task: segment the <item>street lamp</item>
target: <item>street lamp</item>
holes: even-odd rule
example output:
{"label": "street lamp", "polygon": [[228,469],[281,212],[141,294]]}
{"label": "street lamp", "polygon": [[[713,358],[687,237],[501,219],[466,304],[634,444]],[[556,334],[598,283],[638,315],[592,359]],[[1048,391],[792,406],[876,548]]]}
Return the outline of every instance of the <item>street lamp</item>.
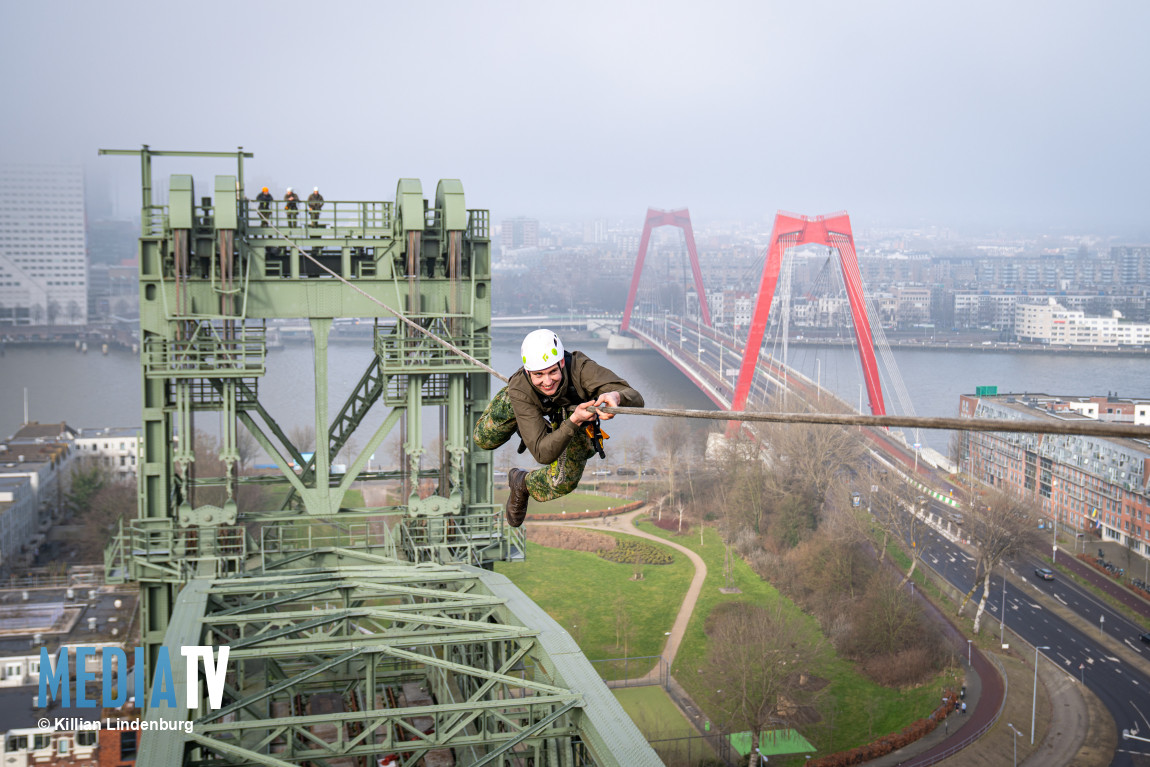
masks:
{"label": "street lamp", "polygon": [[1050,646],[1035,646],[1035,656],[1034,679],[1032,697],[1032,717],[1031,740],[1031,745],[1034,745],[1035,729],[1036,701],[1037,670],[1038,656],[1039,650],[1049,650]]}
{"label": "street lamp", "polygon": [[971,664],[971,645],[972,641],[973,640],[969,639],[967,640],[968,646],[968,668]]}
{"label": "street lamp", "polygon": [[1005,610],[1005,598],[1007,582],[1007,574],[1005,561],[1003,564],[1003,571],[1002,605],[1000,617],[1000,646],[1005,644],[1004,640]]}
{"label": "street lamp", "polygon": [[1010,723],[1008,723],[1008,727],[1012,730],[1014,737],[1014,753],[1013,762],[1016,767],[1017,765],[1017,737],[1022,734]]}

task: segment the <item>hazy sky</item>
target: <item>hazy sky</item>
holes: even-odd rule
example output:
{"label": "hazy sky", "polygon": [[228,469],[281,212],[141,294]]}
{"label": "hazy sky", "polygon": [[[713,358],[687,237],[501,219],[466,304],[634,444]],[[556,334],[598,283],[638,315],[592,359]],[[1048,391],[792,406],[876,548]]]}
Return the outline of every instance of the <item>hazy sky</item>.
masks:
{"label": "hazy sky", "polygon": [[[420,177],[430,197],[439,178],[462,178],[469,207],[491,208],[495,220],[522,214],[549,219],[634,218],[638,227],[647,208],[689,207],[696,221],[773,216],[777,209],[813,214],[843,210],[868,223],[970,225],[1090,231],[1150,239],[1150,44],[1150,3],[1142,2],[697,2],[290,2],[0,2],[0,92],[3,96],[0,161],[76,161],[110,176],[127,212],[137,212],[138,163],[130,158],[96,158],[97,148],[251,150],[247,186],[320,187],[328,199],[393,199],[398,177]],[[157,163],[157,173],[194,172],[199,194],[209,194],[212,173],[228,171],[202,161]]]}

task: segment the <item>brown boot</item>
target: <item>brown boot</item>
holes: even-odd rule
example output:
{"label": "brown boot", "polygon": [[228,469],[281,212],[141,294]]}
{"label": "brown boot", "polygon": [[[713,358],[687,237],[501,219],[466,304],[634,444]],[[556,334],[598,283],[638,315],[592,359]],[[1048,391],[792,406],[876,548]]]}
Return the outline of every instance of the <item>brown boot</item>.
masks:
{"label": "brown boot", "polygon": [[523,523],[526,515],[529,498],[529,494],[525,482],[527,472],[517,468],[513,468],[509,471],[508,478],[510,492],[505,510],[506,521],[511,527],[520,527]]}

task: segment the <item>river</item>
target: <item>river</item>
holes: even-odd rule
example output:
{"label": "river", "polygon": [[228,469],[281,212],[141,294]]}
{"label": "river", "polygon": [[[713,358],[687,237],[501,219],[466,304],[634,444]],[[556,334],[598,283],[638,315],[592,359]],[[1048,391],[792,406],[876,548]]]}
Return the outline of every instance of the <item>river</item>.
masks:
{"label": "river", "polygon": [[[957,352],[937,349],[897,348],[892,352],[918,416],[956,416],[959,394],[972,393],[976,386],[996,385],[1000,393],[1038,392],[1067,395],[1100,395],[1115,391],[1122,396],[1150,398],[1150,363],[1145,358],[980,351]],[[140,375],[137,356],[121,350],[81,353],[69,346],[8,346],[0,361],[0,435],[10,435],[23,423],[24,393],[27,389],[29,419],[43,423],[66,421],[71,427],[133,426],[140,422]],[[649,407],[714,409],[713,405],[674,368],[654,352],[607,353],[605,342],[571,343],[621,375],[644,394]],[[268,352],[266,377],[260,383],[260,400],[285,429],[310,423],[315,397],[311,378],[298,372],[313,369],[310,345],[288,344],[284,349]],[[861,381],[857,356],[852,349],[792,345],[788,352],[789,363],[857,407]],[[333,343],[330,350],[330,409],[334,414],[369,363],[371,353],[369,344]],[[607,427],[619,445],[629,437],[651,434],[655,418],[620,417]],[[496,340],[493,367],[507,374],[515,371],[519,344],[510,340]],[[948,431],[922,431],[922,443],[946,453]],[[215,415],[200,415],[197,426],[216,432]],[[893,405],[893,385],[883,382],[889,412],[904,412]],[[423,428],[429,442],[437,432],[430,422]]]}

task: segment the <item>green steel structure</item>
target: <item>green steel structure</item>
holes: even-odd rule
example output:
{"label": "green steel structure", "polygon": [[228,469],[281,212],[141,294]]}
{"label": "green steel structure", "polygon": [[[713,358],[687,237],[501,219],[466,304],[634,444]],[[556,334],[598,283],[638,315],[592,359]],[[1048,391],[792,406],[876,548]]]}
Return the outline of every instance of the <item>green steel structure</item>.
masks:
{"label": "green steel structure", "polygon": [[[149,704],[145,717],[157,730],[142,736],[140,765],[309,765],[371,767],[378,765],[656,765],[660,762],[566,633],[490,565],[524,556],[522,532],[506,526],[493,497],[491,454],[470,447],[470,429],[490,397],[490,237],[488,211],[466,209],[461,182],[442,179],[430,201],[415,178],[399,180],[395,201],[326,201],[321,210],[286,210],[281,200],[263,207],[245,195],[243,169],[248,153],[163,152],[145,148],[100,152],[140,157],[143,195],[139,253],[143,418],[138,517],[124,526],[105,555],[109,582],[138,582],[146,678],[189,644],[230,647],[222,708],[186,707],[184,663],[172,663],[179,706]],[[296,446],[260,401],[270,329],[282,320],[308,321],[313,345],[315,449],[310,455]],[[334,320],[365,317],[374,327],[363,374],[337,413],[329,413],[328,343]],[[196,198],[192,175],[171,175],[166,205],[152,197],[152,162],[156,156],[235,158],[236,175],[216,175],[212,197]],[[343,498],[356,480],[400,486],[402,505],[346,509]],[[221,477],[196,472],[196,417],[206,414],[218,428]],[[240,427],[247,429],[280,470],[275,477],[240,476]],[[368,472],[368,459],[397,427],[403,447],[400,470]],[[270,508],[245,508],[244,482],[278,483],[282,500]],[[423,420],[438,411],[437,455],[426,455]],[[363,446],[341,472],[331,459],[354,444]],[[193,722],[191,732],[171,729],[172,722]]]}

